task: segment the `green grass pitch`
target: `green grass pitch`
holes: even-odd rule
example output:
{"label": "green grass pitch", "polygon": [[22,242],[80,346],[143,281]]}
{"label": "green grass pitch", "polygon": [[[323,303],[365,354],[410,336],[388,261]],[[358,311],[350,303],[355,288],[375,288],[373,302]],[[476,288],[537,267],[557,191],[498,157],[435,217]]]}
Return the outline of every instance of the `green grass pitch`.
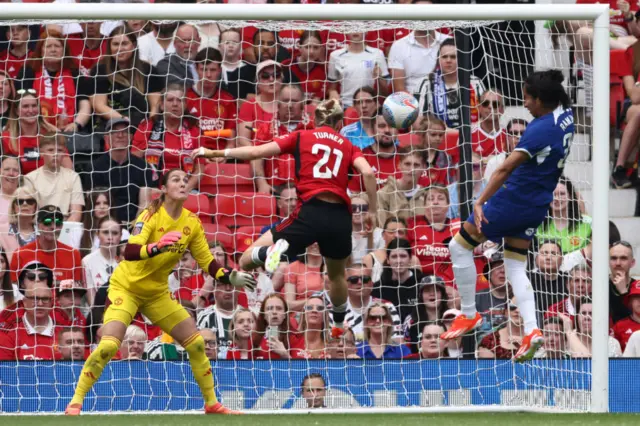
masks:
{"label": "green grass pitch", "polygon": [[0,417],[2,424],[14,426],[29,425],[49,426],[66,425],[101,426],[149,426],[166,425],[181,426],[220,425],[243,426],[379,426],[550,426],[587,426],[591,425],[606,426],[635,426],[640,424],[640,415],[630,414],[529,414],[499,413],[501,414],[479,413],[477,414],[383,414],[369,415],[351,414],[329,415],[283,415],[237,416],[173,415],[89,415],[76,418],[69,418],[62,416],[20,416]]}

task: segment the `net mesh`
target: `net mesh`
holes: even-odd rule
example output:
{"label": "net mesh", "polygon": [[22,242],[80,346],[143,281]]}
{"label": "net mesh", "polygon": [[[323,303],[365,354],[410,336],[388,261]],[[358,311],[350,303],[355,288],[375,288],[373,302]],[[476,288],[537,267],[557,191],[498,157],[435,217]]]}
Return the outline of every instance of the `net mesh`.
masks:
{"label": "net mesh", "polygon": [[[369,203],[358,175],[349,184],[353,207],[353,268],[349,269],[348,334],[339,340],[329,339],[330,318],[324,262],[315,246],[309,248],[304,259],[291,259],[272,274],[256,270],[257,291],[235,291],[202,272],[190,252],[185,252],[168,278],[170,291],[198,321],[210,359],[227,360],[215,363],[214,376],[223,402],[231,408],[268,410],[316,407],[339,408],[417,406],[426,407],[484,405],[556,407],[568,410],[588,410],[590,375],[587,359],[590,355],[590,301],[591,275],[579,250],[589,245],[591,208],[590,125],[584,111],[585,84],[571,61],[570,42],[551,48],[548,31],[530,21],[349,21],[339,22],[197,21],[184,26],[172,21],[86,22],[4,21],[9,30],[1,60],[3,135],[1,236],[9,267],[4,268],[0,352],[0,362],[0,412],[42,412],[63,410],[81,373],[81,363],[98,342],[105,305],[118,302],[107,297],[108,279],[122,259],[127,238],[140,232],[138,214],[160,194],[159,183],[166,170],[179,167],[189,173],[187,208],[200,218],[214,258],[230,268],[265,229],[292,213],[296,203],[296,160],[292,155],[251,162],[192,161],[188,155],[199,146],[219,149],[263,144],[292,131],[312,128],[314,109],[322,99],[338,98],[346,111],[342,134],[363,150],[378,178],[378,225],[372,228],[366,218]],[[512,295],[505,277],[501,245],[486,243],[476,250],[478,305],[486,324],[475,335],[446,344],[438,338],[461,308],[446,244],[461,225],[459,134],[471,124],[472,158],[467,158],[475,198],[533,119],[523,105],[522,80],[538,67],[561,68],[573,98],[578,128],[565,169],[566,181],[559,187],[541,237],[555,243],[531,246],[529,266],[540,327],[547,337],[546,350],[533,364],[515,365],[510,359],[522,340],[522,319],[509,305]],[[126,335],[116,361],[110,363],[84,404],[85,411],[194,410],[202,407],[184,348],[140,313]],[[377,112],[385,97],[401,90],[415,95],[422,115],[408,131],[390,128]],[[53,295],[36,282],[34,259],[55,271]],[[460,87],[455,77],[462,53],[468,55],[471,88]],[[455,45],[455,34],[464,28],[470,37],[467,46]],[[10,291],[12,281],[25,292]],[[462,121],[467,108],[472,123]],[[471,103],[461,102],[466,91]]]}

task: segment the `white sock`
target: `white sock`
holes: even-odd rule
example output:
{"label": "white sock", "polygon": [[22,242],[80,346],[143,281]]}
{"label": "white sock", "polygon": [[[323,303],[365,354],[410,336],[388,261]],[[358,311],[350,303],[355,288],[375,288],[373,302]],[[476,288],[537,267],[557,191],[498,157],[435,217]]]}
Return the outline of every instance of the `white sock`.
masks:
{"label": "white sock", "polygon": [[526,261],[511,258],[505,253],[504,263],[507,279],[511,284],[520,314],[524,322],[525,334],[531,333],[534,329],[538,328],[534,292],[530,281],[526,273]]}
{"label": "white sock", "polygon": [[449,246],[455,280],[461,299],[461,311],[466,317],[470,318],[476,316],[476,282],[477,278],[476,273],[476,269],[473,257],[473,252],[469,250],[459,243],[454,238],[450,241]]}

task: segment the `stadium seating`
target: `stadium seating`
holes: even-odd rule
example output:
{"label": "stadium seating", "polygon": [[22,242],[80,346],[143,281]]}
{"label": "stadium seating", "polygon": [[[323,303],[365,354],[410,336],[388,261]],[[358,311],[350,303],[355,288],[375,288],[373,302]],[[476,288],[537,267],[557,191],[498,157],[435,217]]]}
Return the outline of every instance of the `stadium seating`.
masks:
{"label": "stadium seating", "polygon": [[250,192],[254,190],[254,183],[251,171],[251,166],[248,164],[211,163],[206,165],[200,182],[201,192],[208,195],[213,196],[220,194],[242,192]]}
{"label": "stadium seating", "polygon": [[262,226],[270,224],[274,221],[276,210],[276,201],[273,196],[262,194],[238,192],[234,194],[221,194],[215,197],[213,203],[215,207],[215,220],[218,224],[227,226],[231,228],[236,228],[242,226]]}

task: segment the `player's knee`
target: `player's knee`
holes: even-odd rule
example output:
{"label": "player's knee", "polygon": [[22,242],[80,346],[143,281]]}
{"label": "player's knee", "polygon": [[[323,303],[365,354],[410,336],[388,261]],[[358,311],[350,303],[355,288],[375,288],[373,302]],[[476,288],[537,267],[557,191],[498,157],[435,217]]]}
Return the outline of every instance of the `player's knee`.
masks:
{"label": "player's knee", "polygon": [[453,238],[449,243],[449,249],[451,256],[453,266],[458,268],[465,267],[469,266],[474,263],[473,258],[473,251],[463,244],[459,243],[458,238]]}

